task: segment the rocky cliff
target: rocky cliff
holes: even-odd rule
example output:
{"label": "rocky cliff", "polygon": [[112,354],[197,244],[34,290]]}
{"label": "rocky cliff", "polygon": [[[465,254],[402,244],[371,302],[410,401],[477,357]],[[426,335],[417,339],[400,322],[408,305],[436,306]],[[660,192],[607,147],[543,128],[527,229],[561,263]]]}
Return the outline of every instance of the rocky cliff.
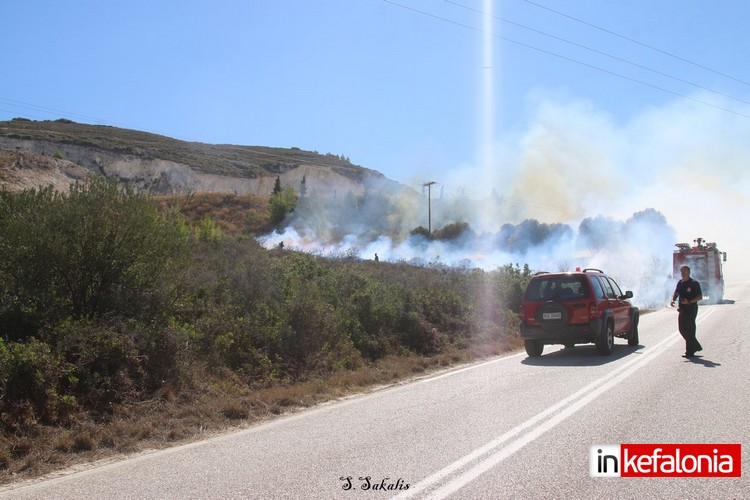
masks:
{"label": "rocky cliff", "polygon": [[156,194],[171,194],[195,192],[226,192],[266,195],[272,192],[276,177],[280,178],[282,185],[299,189],[304,178],[307,193],[326,196],[349,192],[360,194],[369,180],[386,180],[380,173],[350,163],[347,159],[334,155],[300,150],[254,146],[216,145],[188,142],[148,133],[105,126],[78,124],[68,120],[42,121],[16,119],[0,123],[0,187],[13,190],[52,184],[57,189],[66,190],[72,182],[80,181],[91,175],[102,175]]}

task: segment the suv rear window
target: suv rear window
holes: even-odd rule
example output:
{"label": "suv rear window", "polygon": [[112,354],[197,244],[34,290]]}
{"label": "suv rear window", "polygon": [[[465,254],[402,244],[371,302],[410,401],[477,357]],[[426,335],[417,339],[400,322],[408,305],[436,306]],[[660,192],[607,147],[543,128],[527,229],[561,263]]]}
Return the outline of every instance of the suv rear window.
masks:
{"label": "suv rear window", "polygon": [[585,298],[589,296],[589,291],[586,279],[582,276],[562,276],[558,275],[547,277],[542,276],[532,279],[526,291],[525,298],[528,301],[541,300],[560,300],[581,298]]}

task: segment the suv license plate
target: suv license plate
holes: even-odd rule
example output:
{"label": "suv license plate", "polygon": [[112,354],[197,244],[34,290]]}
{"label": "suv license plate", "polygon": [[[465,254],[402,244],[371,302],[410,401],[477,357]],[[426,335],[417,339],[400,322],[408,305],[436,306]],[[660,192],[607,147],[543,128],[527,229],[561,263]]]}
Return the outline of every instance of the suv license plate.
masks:
{"label": "suv license plate", "polygon": [[562,319],[562,313],[560,312],[553,312],[549,313],[543,313],[542,318],[544,320],[558,320]]}

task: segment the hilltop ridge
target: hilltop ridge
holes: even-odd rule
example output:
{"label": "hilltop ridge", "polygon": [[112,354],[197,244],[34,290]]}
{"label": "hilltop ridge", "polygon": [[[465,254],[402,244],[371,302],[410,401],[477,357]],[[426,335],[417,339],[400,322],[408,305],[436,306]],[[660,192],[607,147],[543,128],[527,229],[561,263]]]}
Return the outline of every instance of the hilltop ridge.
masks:
{"label": "hilltop ridge", "polygon": [[285,185],[298,186],[304,176],[308,192],[333,193],[338,190],[362,193],[365,181],[386,178],[379,172],[351,163],[347,157],[298,149],[189,142],[151,133],[108,126],[83,124],[64,119],[49,121],[34,121],[23,118],[0,122],[0,186],[12,190],[51,184],[57,189],[66,190],[70,183],[96,174],[127,183],[155,194],[175,194],[207,191],[243,194],[269,194],[277,175]]}

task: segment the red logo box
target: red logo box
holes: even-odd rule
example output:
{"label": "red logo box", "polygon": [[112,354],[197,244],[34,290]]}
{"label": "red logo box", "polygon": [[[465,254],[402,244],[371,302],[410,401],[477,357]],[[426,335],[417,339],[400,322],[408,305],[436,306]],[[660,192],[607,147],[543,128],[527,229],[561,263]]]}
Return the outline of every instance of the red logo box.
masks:
{"label": "red logo box", "polygon": [[591,446],[590,451],[590,477],[741,477],[741,464],[742,456],[740,444],[623,444]]}

